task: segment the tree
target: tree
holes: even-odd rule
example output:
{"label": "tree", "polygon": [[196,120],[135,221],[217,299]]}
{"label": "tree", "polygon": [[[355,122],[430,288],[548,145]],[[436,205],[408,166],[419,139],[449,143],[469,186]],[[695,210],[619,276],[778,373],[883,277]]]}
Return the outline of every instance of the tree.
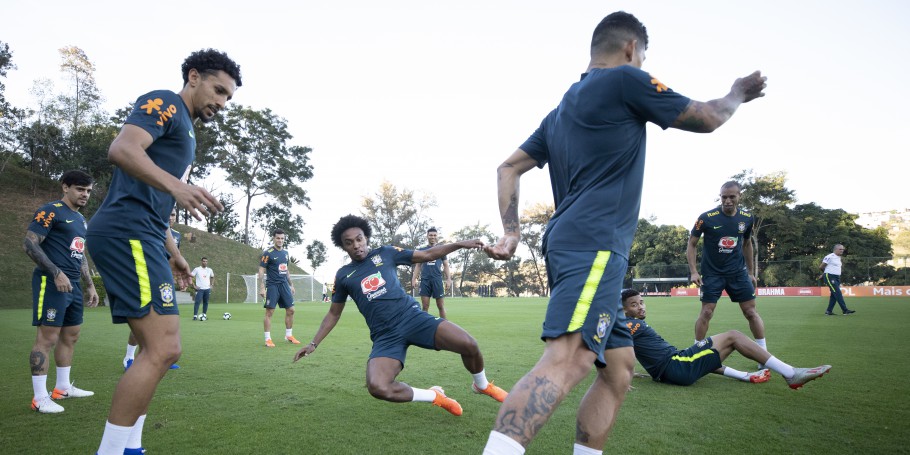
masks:
{"label": "tree", "polygon": [[[460,249],[449,260],[451,266],[461,271],[456,288],[463,294],[465,282],[476,284],[486,284],[486,276],[492,275],[496,268],[494,263],[482,250],[472,249]],[[490,230],[489,225],[482,225],[478,223],[472,226],[465,226],[452,234],[453,238],[460,240],[480,238],[486,244],[493,244],[498,239]]]}
{"label": "tree", "polygon": [[66,123],[70,131],[76,131],[87,119],[91,121],[98,118],[99,108],[102,101],[101,93],[97,86],[94,78],[95,66],[82,49],[76,46],[66,46],[58,50],[63,61],[60,67],[62,72],[68,77],[71,83],[72,91],[70,95],[59,95],[60,117]]}
{"label": "tree", "polygon": [[268,237],[271,237],[273,231],[277,228],[283,229],[285,235],[285,247],[302,242],[304,219],[299,215],[293,214],[290,209],[286,206],[273,203],[269,203],[254,212],[254,221]]}
{"label": "tree", "polygon": [[240,241],[242,236],[236,229],[239,223],[237,212],[234,209],[237,203],[233,195],[226,193],[221,193],[216,196],[224,207],[223,211],[205,218],[206,228],[207,232]]}
{"label": "tree", "polygon": [[759,238],[763,229],[782,224],[787,219],[788,209],[796,200],[794,192],[786,187],[786,173],[781,171],[765,175],[757,175],[750,168],[731,178],[742,185],[742,196],[739,204],[751,212],[754,221],[753,225],[752,240],[754,255],[753,259],[754,270],[759,271],[758,266],[761,257],[772,257],[768,249],[761,249],[760,245],[767,247],[772,245],[768,243],[760,243]]}
{"label": "tree", "polygon": [[550,295],[545,265],[541,256],[542,237],[555,210],[554,204],[538,203],[523,211],[520,221],[521,225],[520,240],[529,250],[530,258],[524,262],[530,267],[526,275],[535,282],[533,286],[537,294],[544,296]]}
{"label": "tree", "polygon": [[327,248],[320,240],[315,240],[306,246],[306,256],[310,263],[313,273],[320,266],[326,262]]}
{"label": "tree", "polygon": [[365,196],[362,200],[362,214],[370,223],[373,229],[373,235],[370,242],[376,245],[393,245],[413,248],[420,244],[425,233],[431,222],[426,213],[429,208],[436,206],[436,201],[429,195],[415,195],[415,191],[405,188],[399,189],[389,181],[383,181],[380,185],[379,191],[372,196]]}
{"label": "tree", "polygon": [[654,219],[640,219],[638,223],[629,257],[629,266],[633,268],[634,277],[643,278],[666,277],[676,278],[688,276],[688,268],[686,264],[685,250],[690,235],[688,230],[681,226],[653,224]]}
{"label": "tree", "polygon": [[227,181],[242,190],[245,200],[243,242],[249,244],[250,238],[250,219],[252,200],[258,196],[267,195],[286,207],[298,204],[308,207],[309,200],[302,184],[313,177],[313,169],[309,162],[310,148],[285,144],[293,137],[288,131],[286,121],[272,113],[270,109],[259,111],[235,105],[228,110],[219,127],[221,140],[215,149],[219,162],[227,174]]}

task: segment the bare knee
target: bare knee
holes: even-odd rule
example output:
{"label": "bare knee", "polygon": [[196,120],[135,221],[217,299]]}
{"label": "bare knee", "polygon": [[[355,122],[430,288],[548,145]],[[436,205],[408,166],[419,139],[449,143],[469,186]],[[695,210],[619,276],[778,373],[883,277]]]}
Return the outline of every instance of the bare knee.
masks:
{"label": "bare knee", "polygon": [[294,307],[290,307],[286,309],[286,315],[288,316],[292,316],[295,314],[295,310]]}
{"label": "bare knee", "polygon": [[714,310],[715,308],[712,306],[707,305],[703,305],[699,316],[702,319],[708,321],[712,319]]}
{"label": "bare knee", "polygon": [[367,388],[371,396],[375,398],[383,400],[390,401],[392,393],[391,383],[386,382],[382,381],[382,382],[367,378]]}

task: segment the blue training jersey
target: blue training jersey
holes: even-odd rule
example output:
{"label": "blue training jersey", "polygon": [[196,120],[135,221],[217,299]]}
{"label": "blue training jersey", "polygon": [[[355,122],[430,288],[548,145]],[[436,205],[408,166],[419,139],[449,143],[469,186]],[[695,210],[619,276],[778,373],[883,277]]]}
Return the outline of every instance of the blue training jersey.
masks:
{"label": "blue training jersey", "polygon": [[43,251],[50,261],[71,279],[79,280],[85,249],[86,221],[82,214],[69,208],[62,200],[47,203],[36,211],[28,227],[28,230],[45,238],[40,245]]}
{"label": "blue training jersey", "polygon": [[[108,194],[91,221],[89,228],[90,234],[108,237],[147,240],[164,240],[169,224],[169,216],[176,202],[172,196],[136,179],[118,167],[115,167]],[[125,123],[140,127],[151,135],[153,142],[146,150],[147,156],[159,167],[174,177],[185,181],[195,154],[196,141],[191,117],[188,108],[178,94],[165,90],[158,90],[139,97]]]}
{"label": "blue training jersey", "polygon": [[171,233],[171,234],[175,241],[176,245],[179,250],[180,247],[182,238],[182,234],[178,231],[177,231],[172,228],[170,229]]}
{"label": "blue training jersey", "polygon": [[754,220],[750,212],[740,209],[732,216],[727,215],[718,207],[699,216],[689,235],[696,237],[704,236],[701,272],[702,276],[730,276],[740,274],[746,267],[743,251],[743,242],[750,240],[753,228]]}
{"label": "blue training jersey", "polygon": [[413,250],[407,250],[396,247],[384,246],[370,251],[363,261],[354,261],[340,268],[336,274],[332,303],[344,303],[349,295],[353,299],[370,329],[371,339],[397,324],[401,316],[411,308],[417,308],[419,304],[415,299],[405,292],[397,276],[397,265],[412,265]]}
{"label": "blue training jersey", "polygon": [[539,167],[548,164],[556,211],[548,224],[543,241],[543,250],[599,251],[608,249],[627,258],[638,220],[645,162],[646,136],[646,122],[652,122],[664,129],[668,128],[690,103],[689,99],[674,92],[644,71],[631,66],[622,66],[614,68],[593,69],[566,92],[558,107],[551,112],[520,149],[536,160]]}
{"label": "blue training jersey", "polygon": [[[442,266],[447,257],[443,255],[443,257],[424,263],[421,267],[421,281],[428,280],[436,280],[442,278]],[[429,245],[419,249],[421,251],[427,250],[433,247]]]}
{"label": "blue training jersey", "polygon": [[272,285],[284,283],[288,283],[289,275],[288,262],[289,264],[289,253],[286,249],[278,250],[273,247],[263,251],[260,260],[260,267],[266,268],[266,285]]}
{"label": "blue training jersey", "polygon": [[634,352],[637,360],[653,378],[657,379],[662,375],[672,356],[678,352],[678,349],[667,342],[649,325],[643,320],[631,318],[627,320],[626,325],[629,329],[632,335]]}

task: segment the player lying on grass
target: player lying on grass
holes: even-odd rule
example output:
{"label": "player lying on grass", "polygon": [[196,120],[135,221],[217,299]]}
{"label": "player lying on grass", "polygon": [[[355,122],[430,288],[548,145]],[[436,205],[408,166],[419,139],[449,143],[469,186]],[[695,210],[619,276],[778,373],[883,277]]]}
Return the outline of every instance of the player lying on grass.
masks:
{"label": "player lying on grass", "polygon": [[426,349],[445,350],[460,354],[464,365],[473,377],[472,389],[476,393],[485,394],[502,403],[508,393],[488,381],[485,375],[483,358],[475,338],[455,324],[422,311],[419,303],[404,291],[397,277],[397,266],[431,261],[463,248],[481,248],[483,243],[476,239],[441,245],[425,250],[416,251],[387,246],[370,250],[369,241],[372,231],[366,219],[349,214],[341,218],[333,227],[331,235],[333,243],[344,250],[352,261],[337,271],[331,305],[312,341],[295,354],[294,362],[313,353],[338,322],[348,297],[353,299],[368,325],[373,346],[367,365],[366,380],[369,393],[376,398],[393,402],[430,402],[457,416],[462,414],[462,408],[458,402],[446,396],[441,387],[435,385],[429,389],[417,389],[395,379],[403,369],[408,346],[415,345]]}
{"label": "player lying on grass", "polygon": [[795,368],[781,361],[740,332],[733,330],[709,337],[684,350],[679,350],[660,337],[654,329],[644,321],[646,314],[645,304],[639,292],[633,289],[623,289],[622,294],[623,311],[628,319],[626,323],[632,334],[636,359],[648,372],[654,381],[686,386],[690,385],[711,372],[753,383],[767,382],[770,378],[770,372],[766,369],[752,373],[741,372],[722,365],[722,361],[735,351],[748,358],[766,366],[784,377],[790,388],[799,389],[806,383],[822,376],[832,368],[829,364],[813,368]]}

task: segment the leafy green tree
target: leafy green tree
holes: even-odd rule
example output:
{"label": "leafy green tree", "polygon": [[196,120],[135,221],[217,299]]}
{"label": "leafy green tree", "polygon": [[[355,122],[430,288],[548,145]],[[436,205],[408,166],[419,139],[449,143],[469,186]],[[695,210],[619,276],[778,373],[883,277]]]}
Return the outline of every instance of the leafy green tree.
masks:
{"label": "leafy green tree", "polygon": [[771,257],[770,247],[774,245],[766,242],[760,242],[763,230],[785,224],[790,207],[796,200],[794,192],[786,187],[786,173],[782,171],[764,175],[758,175],[749,169],[731,177],[742,185],[742,194],[740,205],[751,212],[754,220],[752,236],[753,249],[755,253],[753,259],[754,270],[758,270],[758,264],[761,259]]}
{"label": "leafy green tree", "polygon": [[291,210],[286,206],[274,203],[269,203],[254,211],[254,221],[270,239],[271,233],[277,228],[282,229],[285,233],[285,249],[294,244],[302,243],[304,219],[299,215],[293,214]]}
{"label": "leafy green tree", "polygon": [[314,273],[318,267],[325,263],[327,259],[327,250],[325,244],[318,240],[313,240],[306,248],[306,256],[309,261]]}
{"label": "leafy green tree", "polygon": [[528,269],[524,273],[533,283],[524,287],[533,288],[534,293],[543,296],[549,295],[549,289],[544,259],[541,255],[542,238],[548,223],[555,210],[554,204],[538,203],[522,211],[520,222],[520,240],[529,250],[530,258],[525,261]]}
{"label": "leafy green tree", "polygon": [[[482,250],[474,249],[460,249],[449,258],[450,266],[460,271],[457,287],[463,295],[465,283],[480,284],[486,284],[487,277],[492,275],[497,268],[493,261]],[[489,225],[482,225],[478,223],[472,226],[466,226],[453,233],[452,238],[457,240],[480,239],[486,244],[493,244],[497,239],[490,229]]]}
{"label": "leafy green tree", "polygon": [[240,241],[242,236],[237,230],[239,223],[238,215],[235,209],[237,202],[233,195],[226,193],[221,193],[216,196],[224,207],[223,211],[205,218],[206,228],[207,232]]}
{"label": "leafy green tree", "polygon": [[215,147],[216,156],[227,176],[227,181],[239,188],[245,199],[243,242],[250,244],[250,218],[253,199],[265,195],[275,200],[282,207],[300,205],[308,207],[309,199],[302,185],[313,177],[313,169],[309,162],[311,148],[286,145],[293,137],[288,131],[286,121],[268,109],[259,111],[239,105],[233,105],[226,113],[220,125],[220,139]]}
{"label": "leafy green tree", "polygon": [[60,66],[61,70],[71,83],[71,93],[58,96],[59,116],[70,131],[76,131],[83,123],[99,120],[101,115],[100,105],[103,100],[100,90],[97,86],[94,76],[96,69],[94,65],[83,50],[76,46],[66,46],[59,49],[62,62]]}
{"label": "leafy green tree", "polygon": [[426,214],[427,210],[437,204],[431,196],[417,194],[412,190],[405,188],[400,189],[388,181],[383,181],[375,195],[363,197],[361,204],[362,215],[369,221],[373,229],[373,235],[370,242],[375,246],[386,245],[392,245],[413,248],[423,243],[424,236],[432,221]]}

